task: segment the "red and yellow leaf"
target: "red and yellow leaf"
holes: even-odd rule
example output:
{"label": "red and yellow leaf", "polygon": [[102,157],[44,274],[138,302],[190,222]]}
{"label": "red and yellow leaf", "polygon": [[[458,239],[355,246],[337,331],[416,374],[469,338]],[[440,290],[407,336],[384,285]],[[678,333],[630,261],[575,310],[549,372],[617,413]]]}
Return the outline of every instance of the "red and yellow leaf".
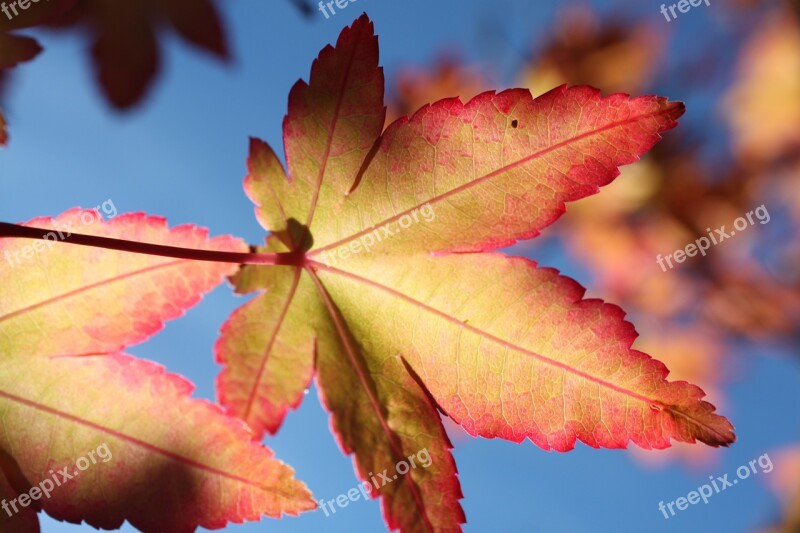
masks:
{"label": "red and yellow leaf", "polygon": [[5,492],[20,503],[24,492],[104,443],[115,455],[115,463],[100,464],[41,502],[44,509],[55,518],[105,528],[118,528],[125,519],[145,531],[194,531],[197,527],[220,528],[227,523],[293,514],[315,507],[307,489],[293,478],[293,471],[273,458],[272,452],[253,441],[251,433],[240,420],[229,417],[210,402],[191,400],[192,385],[180,377],[166,374],[160,366],[119,354],[120,349],[150,337],[163,327],[164,321],[178,317],[235,270],[237,265],[166,258],[70,244],[72,233],[202,250],[245,253],[249,247],[234,237],[209,238],[207,231],[191,225],[168,228],[164,219],[137,214],[118,215],[105,223],[113,204],[105,203],[102,211],[73,209],[54,219],[42,218],[30,221],[27,226],[52,230],[42,240],[0,239],[0,286],[5,287],[0,306],[0,411],[4,422],[0,437],[0,448],[9,454],[3,471],[12,483]]}
{"label": "red and yellow leaf", "polygon": [[72,209],[54,219],[42,218],[32,220],[25,225],[53,230],[47,240],[0,239],[0,286],[5,288],[0,303],[0,360],[15,356],[74,355],[112,353],[145,340],[160,330],[165,321],[179,317],[235,270],[235,266],[134,254],[110,250],[70,245],[68,236],[72,232],[106,237],[125,238],[150,243],[224,251],[247,251],[247,244],[228,236],[209,239],[207,230],[188,225],[169,228],[163,218],[134,214],[120,215],[105,222],[101,211]]}
{"label": "red and yellow leaf", "polygon": [[325,48],[313,65],[309,83],[299,82],[291,92],[284,130],[287,171],[267,144],[252,139],[246,188],[263,226],[274,234],[265,251],[295,253],[297,264],[269,268],[247,265],[233,279],[239,292],[262,292],[230,318],[217,345],[217,357],[226,367],[220,379],[220,398],[229,411],[254,425],[257,434],[276,431],[288,409],[298,404],[312,368],[343,452],[353,454],[358,477],[369,482],[375,472],[392,472],[400,461],[425,448],[433,462],[376,487],[389,526],[404,531],[458,531],[464,520],[456,471],[438,411],[448,415],[473,435],[532,441],[544,449],[570,450],[578,439],[591,446],[665,448],[674,440],[724,446],[734,441],[731,424],[703,399],[703,390],[684,382],[668,382],[666,366],[631,347],[637,334],[619,307],[584,298],[579,284],[526,260],[484,253],[534,236],[564,213],[566,203],[594,194],[620,174],[618,166],[636,162],[683,113],[683,105],[657,97],[604,96],[590,87],[559,87],[536,99],[525,89],[481,94],[465,104],[457,99],[439,101],[389,125],[381,134],[383,81],[372,23],[364,16],[342,33],[335,48]]}
{"label": "red and yellow leaf", "polygon": [[305,486],[293,478],[293,470],[274,458],[272,452],[250,439],[250,434],[242,422],[224,415],[218,407],[205,401],[191,399],[192,385],[178,376],[167,374],[160,366],[121,354],[98,357],[66,358],[16,358],[4,360],[0,381],[0,412],[4,421],[0,434],[0,449],[9,450],[30,487],[40,486],[47,479],[59,480],[45,485],[52,490],[49,498],[42,497],[40,504],[54,518],[75,523],[83,521],[97,528],[119,528],[125,519],[142,531],[193,531],[199,526],[216,530],[228,523],[298,513],[316,506]]}

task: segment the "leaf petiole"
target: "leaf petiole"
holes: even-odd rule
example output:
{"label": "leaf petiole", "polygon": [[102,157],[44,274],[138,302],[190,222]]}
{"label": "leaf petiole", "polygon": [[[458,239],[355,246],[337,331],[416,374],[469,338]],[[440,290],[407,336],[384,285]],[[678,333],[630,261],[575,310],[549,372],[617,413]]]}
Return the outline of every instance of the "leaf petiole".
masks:
{"label": "leaf petiole", "polygon": [[[278,253],[268,254],[227,252],[186,248],[132,241],[120,239],[73,233],[62,242],[76,245],[115,250],[133,253],[200,261],[258,265],[285,265],[302,266],[306,263],[305,255],[301,253]],[[0,238],[13,238],[44,239],[52,230],[0,222]]]}

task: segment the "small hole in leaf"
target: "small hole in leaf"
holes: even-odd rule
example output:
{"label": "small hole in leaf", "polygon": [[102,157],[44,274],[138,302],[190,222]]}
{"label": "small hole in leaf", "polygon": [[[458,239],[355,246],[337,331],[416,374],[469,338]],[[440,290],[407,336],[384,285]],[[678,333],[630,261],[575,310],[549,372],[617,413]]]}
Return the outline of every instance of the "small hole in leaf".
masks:
{"label": "small hole in leaf", "polygon": [[512,128],[517,128],[518,126],[518,120],[514,119],[511,123]]}

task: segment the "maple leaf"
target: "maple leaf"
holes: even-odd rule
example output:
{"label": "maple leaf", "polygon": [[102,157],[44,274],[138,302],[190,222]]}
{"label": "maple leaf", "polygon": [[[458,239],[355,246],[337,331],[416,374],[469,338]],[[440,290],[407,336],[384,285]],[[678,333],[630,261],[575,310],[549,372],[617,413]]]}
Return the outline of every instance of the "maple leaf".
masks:
{"label": "maple leaf", "polygon": [[74,463],[82,454],[105,442],[117,457],[113,465],[97,465],[89,475],[75,479],[69,490],[57,491],[41,505],[52,517],[73,522],[84,520],[97,527],[116,528],[126,519],[143,530],[192,531],[198,526],[217,529],[226,523],[257,519],[262,515],[294,514],[315,507],[305,486],[293,479],[293,470],[273,458],[272,452],[255,443],[245,426],[208,402],[189,399],[193,387],[182,378],[166,374],[161,367],[120,354],[125,347],[144,341],[162,328],[164,321],[178,317],[235,270],[235,265],[194,261],[67,244],[79,238],[125,238],[166,247],[186,247],[214,252],[247,252],[244,242],[230,237],[209,238],[207,230],[189,225],[168,228],[164,219],[139,213],[119,215],[106,222],[99,210],[72,209],[55,218],[38,218],[15,230],[17,236],[42,237],[46,240],[0,239],[0,286],[4,287],[0,307],[0,408],[4,421],[0,436],[0,449],[10,456],[1,463],[0,490],[15,498],[49,476],[49,469],[59,470]]}
{"label": "maple leaf", "polygon": [[247,246],[242,241],[229,237],[208,238],[207,230],[189,225],[168,229],[165,219],[136,213],[119,215],[105,222],[101,211],[72,209],[53,219],[47,217],[32,219],[25,226],[44,229],[47,238],[31,242],[21,239],[0,239],[0,258],[4,267],[0,272],[0,286],[4,287],[3,298],[0,302],[0,357],[9,357],[17,353],[31,356],[74,355],[112,353],[145,340],[159,331],[166,320],[174,319],[199,302],[203,294],[218,286],[232,269],[229,265],[198,262],[145,255],[134,255],[108,250],[65,245],[73,238],[72,232],[103,237],[134,238],[138,241],[219,251],[247,251]]}
{"label": "maple leaf", "polygon": [[228,60],[229,52],[224,29],[213,0],[78,0],[75,8],[51,22],[55,27],[87,26],[93,38],[92,55],[98,80],[110,102],[119,109],[127,109],[138,103],[143,97],[160,69],[160,53],[156,30],[167,23],[185,40],[220,59]]}
{"label": "maple leaf", "polygon": [[[4,415],[4,430],[0,432],[0,449],[13,450],[18,467],[33,488],[54,477],[62,484],[50,483],[51,497],[41,499],[43,508],[54,518],[106,529],[119,528],[125,519],[142,531],[193,531],[199,526],[216,529],[231,521],[258,520],[263,513],[276,518],[283,513],[294,514],[315,507],[305,486],[293,479],[293,470],[274,458],[272,452],[254,441],[243,422],[224,415],[217,405],[188,398],[194,388],[182,378],[164,373],[160,366],[123,355],[109,355],[100,357],[40,359],[25,357],[4,358],[0,382],[0,408]],[[88,465],[93,449],[103,458]]]}
{"label": "maple leaf", "polygon": [[[297,258],[278,267],[245,266],[232,278],[240,293],[259,292],[256,298],[235,312],[224,327],[215,352],[224,369],[218,380],[220,402],[252,427],[257,437],[277,430],[314,375],[343,452],[353,454],[357,473],[380,497],[388,527],[405,531],[458,530],[464,521],[456,470],[438,410],[475,435],[532,441],[544,449],[570,451],[578,440],[595,447],[623,448],[631,441],[644,448],[667,448],[673,440],[725,447],[735,440],[731,424],[703,399],[704,391],[685,382],[668,382],[666,366],[631,347],[637,334],[619,307],[583,298],[584,290],[575,282],[528,260],[486,252],[535,236],[564,212],[566,203],[595,193],[619,174],[618,166],[636,162],[684,112],[683,105],[652,96],[633,98],[620,94],[603,97],[592,87],[560,87],[534,100],[526,89],[482,94],[464,104],[458,99],[442,100],[384,128],[383,79],[372,22],[364,15],[313,63],[309,82],[298,81],[290,93],[284,135],[288,176],[271,147],[252,139],[245,187],[263,227],[272,233],[262,251]],[[391,477],[396,465],[424,449],[431,455],[431,465]],[[389,471],[389,482],[375,483],[374,473]]]}

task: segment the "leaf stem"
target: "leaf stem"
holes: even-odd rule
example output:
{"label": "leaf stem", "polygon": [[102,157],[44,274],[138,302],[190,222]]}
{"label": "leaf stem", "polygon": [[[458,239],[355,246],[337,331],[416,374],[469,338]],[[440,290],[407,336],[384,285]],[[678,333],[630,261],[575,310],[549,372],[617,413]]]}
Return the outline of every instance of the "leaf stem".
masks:
{"label": "leaf stem", "polygon": [[[260,265],[287,265],[302,266],[305,262],[304,254],[288,253],[261,254],[257,253],[245,253],[204,250],[138,242],[120,239],[72,233],[63,241],[70,244],[157,256],[200,261]],[[0,238],[13,238],[44,239],[47,234],[52,233],[53,229],[45,229],[0,222]]]}

